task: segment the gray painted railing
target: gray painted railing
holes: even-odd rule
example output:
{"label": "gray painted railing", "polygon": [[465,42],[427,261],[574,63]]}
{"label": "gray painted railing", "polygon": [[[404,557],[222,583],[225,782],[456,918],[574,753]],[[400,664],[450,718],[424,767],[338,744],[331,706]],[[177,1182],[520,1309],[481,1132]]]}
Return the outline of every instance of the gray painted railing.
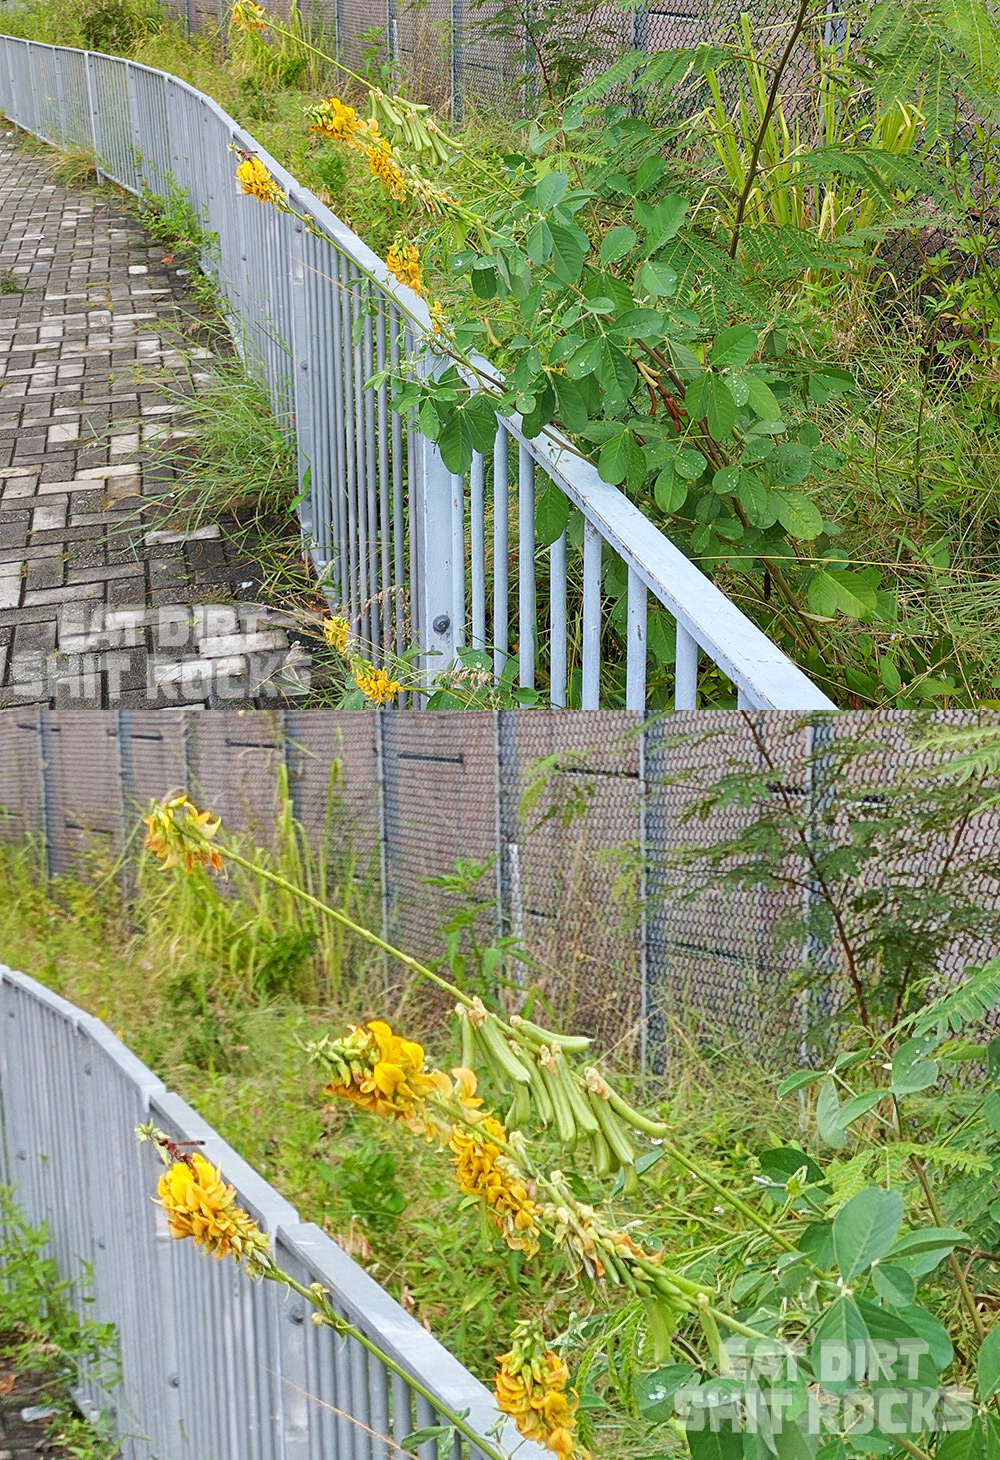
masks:
{"label": "gray painted railing", "polygon": [[[272,1236],[277,1263],[304,1285],[319,1281],[332,1293],[336,1309],[453,1412],[466,1412],[469,1425],[482,1437],[501,1418],[487,1389],[316,1226],[308,1224],[180,1098],[171,1092],[100,1023],[29,978],[0,965],[0,1181],[15,1187],[15,1196],[31,1223],[48,1223],[51,1251],[63,1276],[77,1279],[86,1265],[91,1275],[87,1317],[116,1326],[121,1350],[122,1380],[109,1397],[84,1380],[78,1399],[84,1411],[113,1410],[125,1460],[390,1460],[407,1434],[438,1421],[436,1409],[357,1342],[311,1324],[308,1304],[270,1282],[252,1284],[231,1260],[216,1262],[168,1234],[165,1215],[152,1199],[161,1165],[150,1147],[136,1144],[135,1126],[151,1119],[177,1141],[202,1141],[204,1153],[236,1188],[241,1202]],[[545,1451],[522,1441],[508,1421],[502,1443],[522,1460],[544,1460]],[[480,1450],[455,1443],[449,1460],[478,1460]],[[436,1440],[419,1447],[420,1460],[437,1460]]]}
{"label": "gray painted railing", "polygon": [[[414,643],[424,649],[427,673],[449,666],[464,645],[490,653],[498,675],[515,652],[522,687],[547,677],[551,704],[567,704],[571,662],[580,668],[572,698],[584,710],[601,705],[601,640],[610,610],[625,597],[626,707],[642,713],[646,705],[649,595],[676,627],[675,707],[697,708],[699,659],[703,654],[733,682],[744,707],[804,711],[834,707],[814,683],[621,493],[571,452],[557,432],[526,440],[517,417],[500,420],[491,458],[476,454],[467,480],[448,472],[435,445],[392,410],[388,387],[364,388],[376,373],[406,357],[427,373],[438,367],[426,304],[394,280],[387,266],[208,97],[164,72],[99,54],[0,36],[0,105],[12,121],[55,146],[91,149],[103,174],[133,194],[181,186],[218,240],[218,256],[203,261],[227,297],[241,348],[265,380],[278,414],[294,419],[301,483],[308,488],[300,509],[304,539],[333,606],[345,610],[376,663]],[[565,533],[547,549],[535,545],[535,481],[539,468],[582,514],[582,533]],[[311,227],[239,193],[231,145],[260,156]],[[537,580],[548,568],[548,623],[537,622]]]}

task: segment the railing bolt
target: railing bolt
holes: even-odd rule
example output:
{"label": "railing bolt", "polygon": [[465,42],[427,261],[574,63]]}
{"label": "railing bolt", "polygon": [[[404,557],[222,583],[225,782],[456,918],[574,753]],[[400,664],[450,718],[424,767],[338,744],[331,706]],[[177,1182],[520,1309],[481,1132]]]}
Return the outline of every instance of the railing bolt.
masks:
{"label": "railing bolt", "polygon": [[180,1375],[174,1374],[169,1376],[168,1381],[169,1386],[176,1389],[180,1388]]}
{"label": "railing bolt", "polygon": [[450,626],[451,620],[449,615],[443,614],[434,619],[432,625],[434,632],[438,634],[446,634]]}
{"label": "railing bolt", "polygon": [[301,1326],[304,1322],[304,1315],[300,1312],[293,1312],[289,1314],[289,1321],[294,1325]]}

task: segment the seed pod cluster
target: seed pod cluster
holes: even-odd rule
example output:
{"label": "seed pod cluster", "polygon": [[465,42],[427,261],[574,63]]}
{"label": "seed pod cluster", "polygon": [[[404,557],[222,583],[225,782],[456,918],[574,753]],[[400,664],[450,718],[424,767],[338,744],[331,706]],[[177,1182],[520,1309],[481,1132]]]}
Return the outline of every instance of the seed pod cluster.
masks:
{"label": "seed pod cluster", "polygon": [[637,1185],[634,1113],[594,1067],[581,1071],[572,1062],[572,1057],[586,1054],[592,1045],[589,1037],[558,1034],[516,1014],[506,1024],[475,998],[471,1006],[457,1005],[464,1065],[485,1069],[500,1087],[513,1091],[513,1100],[505,1121],[508,1129],[516,1130],[533,1121],[554,1131],[565,1150],[572,1151],[580,1144],[588,1143],[595,1172],[601,1178],[623,1172],[626,1192],[633,1192]]}

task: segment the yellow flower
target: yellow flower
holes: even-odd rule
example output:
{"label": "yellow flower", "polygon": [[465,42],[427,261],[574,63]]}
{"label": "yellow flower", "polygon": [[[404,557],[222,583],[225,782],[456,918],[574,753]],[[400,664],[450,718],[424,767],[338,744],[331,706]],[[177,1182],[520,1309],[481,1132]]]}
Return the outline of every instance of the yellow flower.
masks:
{"label": "yellow flower", "polygon": [[455,1157],[456,1177],[460,1188],[464,1193],[478,1197],[486,1206],[489,1217],[509,1246],[532,1255],[538,1251],[539,1228],[537,1224],[539,1209],[529,1195],[523,1178],[518,1170],[503,1157],[507,1139],[503,1124],[488,1115],[475,1127],[467,1130],[455,1125],[447,1144]]}
{"label": "yellow flower", "polygon": [[360,663],[354,667],[354,680],[368,702],[377,705],[389,704],[402,690],[401,683],[391,678],[386,671],[370,664]]}
{"label": "yellow flower", "polygon": [[439,300],[434,300],[430,307],[431,323],[432,331],[436,334],[441,333],[444,317],[444,310],[443,306]]}
{"label": "yellow flower", "polygon": [[232,28],[247,33],[261,33],[265,31],[267,26],[267,13],[264,8],[250,0],[235,0],[230,13],[230,24]]}
{"label": "yellow flower", "polygon": [[236,177],[244,194],[257,198],[260,202],[284,209],[287,204],[287,195],[258,157],[245,157],[238,167]]}
{"label": "yellow flower", "polygon": [[218,1259],[231,1255],[245,1266],[250,1276],[262,1276],[271,1266],[270,1245],[269,1240],[248,1213],[235,1204],[235,1189],[224,1182],[219,1171],[199,1153],[174,1163],[160,1178],[157,1187],[159,1201],[166,1212],[171,1236],[178,1239],[191,1237],[197,1245]]}
{"label": "yellow flower", "polygon": [[323,1065],[333,1077],[324,1093],[347,1100],[365,1110],[392,1120],[401,1120],[420,1133],[429,1133],[430,1117],[422,1108],[427,1096],[434,1093],[450,1094],[451,1083],[444,1073],[426,1067],[422,1045],[396,1035],[384,1021],[373,1020],[365,1028],[349,1025],[350,1034],[339,1039],[324,1038],[309,1047],[310,1056]]}
{"label": "yellow flower", "polygon": [[352,106],[348,106],[336,96],[331,96],[310,108],[308,114],[312,119],[312,131],[317,132],[335,142],[344,142],[350,147],[360,147],[362,137],[368,146],[379,137],[378,123],[373,119],[367,122],[363,117],[359,117]]}
{"label": "yellow flower", "polygon": [[347,649],[350,631],[350,627],[347,619],[342,617],[332,617],[324,620],[322,625],[325,642],[343,655]]}
{"label": "yellow flower", "polygon": [[403,237],[397,237],[386,251],[385,261],[389,269],[398,281],[412,290],[421,297],[425,296],[422,268],[419,252],[415,246]]}
{"label": "yellow flower", "polygon": [[148,829],[144,850],[161,858],[163,870],[182,865],[189,875],[196,866],[207,866],[219,872],[223,867],[223,860],[218,850],[208,844],[221,828],[221,820],[209,811],[200,812],[183,791],[151,805],[150,814],[142,820]]}
{"label": "yellow flower", "polygon": [[394,155],[394,151],[384,139],[380,139],[379,143],[368,148],[366,154],[370,172],[382,182],[391,197],[398,201],[404,201],[407,195],[407,178]]}
{"label": "yellow flower", "polygon": [[494,1384],[494,1393],[498,1407],[513,1418],[519,1432],[524,1438],[540,1443],[564,1460],[589,1460],[589,1453],[579,1445],[575,1436],[577,1399],[573,1390],[567,1395],[568,1371],[564,1362],[551,1350],[546,1348],[543,1336],[535,1325],[523,1322],[513,1330],[511,1350],[499,1358]]}

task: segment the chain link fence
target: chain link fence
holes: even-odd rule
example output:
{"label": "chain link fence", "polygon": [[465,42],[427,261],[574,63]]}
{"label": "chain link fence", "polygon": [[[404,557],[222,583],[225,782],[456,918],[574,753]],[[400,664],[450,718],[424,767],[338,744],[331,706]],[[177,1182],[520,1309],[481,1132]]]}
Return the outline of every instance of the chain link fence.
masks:
{"label": "chain link fence", "polygon": [[[352,872],[391,940],[425,960],[443,956],[451,934],[473,978],[470,929],[479,948],[511,937],[525,958],[506,957],[502,977],[509,989],[536,987],[557,1017],[590,1034],[626,1066],[662,1069],[681,1023],[698,1039],[737,1038],[764,1061],[779,1062],[806,1046],[845,994],[842,960],[816,937],[784,936],[821,893],[791,856],[784,885],[733,887],[698,863],[699,850],[763,828],[778,803],[800,816],[805,836],[848,848],[862,819],[885,816],[885,794],[929,762],[905,712],[841,714],[815,722],[777,713],[689,712],[644,725],[630,712],[366,713],[334,712],[65,712],[7,711],[0,719],[0,831],[9,842],[38,837],[49,873],[63,875],[95,858],[102,867],[124,846],[138,854],[138,817],[152,799],[185,784],[235,832],[251,832],[264,846],[275,842],[283,784],[311,846],[350,853]],[[969,899],[984,912],[973,932],[943,949],[936,974],[946,979],[1000,951],[1000,816],[991,810],[964,823],[954,848],[951,829],[895,845],[893,865],[861,873],[871,891],[904,874],[932,890],[944,869],[961,869]],[[725,795],[706,816],[691,814],[708,787],[751,773],[760,778],[755,795]],[[943,724],[998,723],[993,712],[950,712],[937,718]]]}

